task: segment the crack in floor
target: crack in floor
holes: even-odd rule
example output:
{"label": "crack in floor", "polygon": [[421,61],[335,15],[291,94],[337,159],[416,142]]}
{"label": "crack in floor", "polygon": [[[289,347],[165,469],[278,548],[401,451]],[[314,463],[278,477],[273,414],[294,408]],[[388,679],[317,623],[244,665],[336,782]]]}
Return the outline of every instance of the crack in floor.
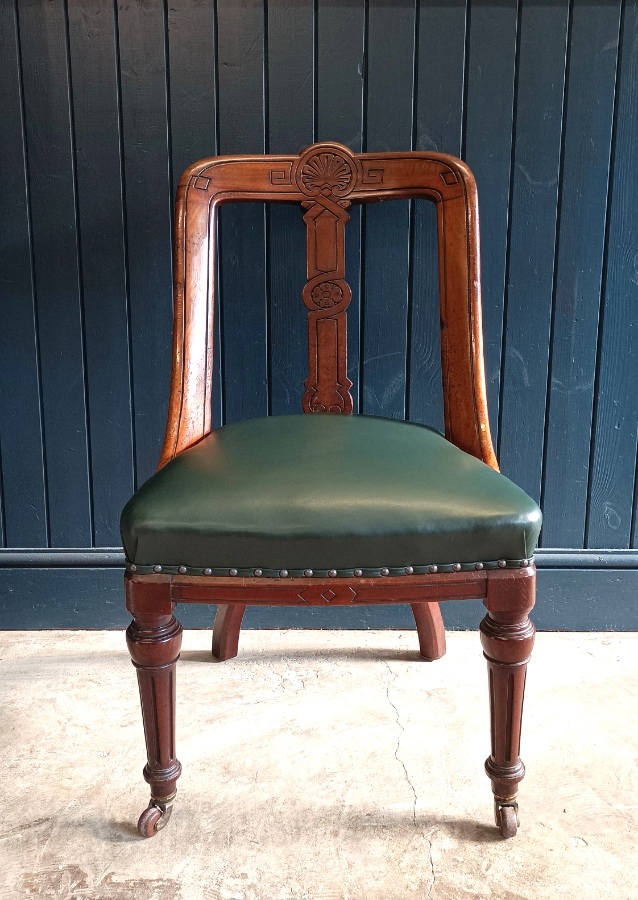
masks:
{"label": "crack in floor", "polygon": [[[400,720],[400,716],[398,708],[390,698],[390,679],[386,683],[386,697],[388,702],[395,712],[395,721],[400,730],[397,738],[397,742],[394,753],[395,759],[399,762],[403,769],[406,780],[413,794],[413,824],[416,828],[416,816],[417,794],[413,784],[409,776],[405,763],[399,756],[401,737],[405,730],[403,725]],[[384,661],[389,673],[392,677],[392,680],[396,680],[398,674],[393,672],[387,661]]]}
{"label": "crack in floor", "polygon": [[428,844],[428,857],[430,866],[431,874],[431,881],[428,887],[427,892],[425,896],[425,900],[429,900],[436,881],[436,877],[432,853],[432,837],[424,836]]}

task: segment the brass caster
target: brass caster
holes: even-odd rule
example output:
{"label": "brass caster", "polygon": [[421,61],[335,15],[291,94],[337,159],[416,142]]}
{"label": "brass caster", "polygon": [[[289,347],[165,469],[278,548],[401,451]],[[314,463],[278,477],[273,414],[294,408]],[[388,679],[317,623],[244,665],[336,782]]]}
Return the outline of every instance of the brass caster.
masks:
{"label": "brass caster", "polygon": [[158,799],[151,797],[148,807],[144,810],[139,819],[137,828],[141,836],[148,838],[153,836],[167,825],[172,813],[175,794],[170,797]]}
{"label": "brass caster", "polygon": [[516,836],[518,827],[520,823],[518,815],[518,805],[515,801],[503,802],[495,799],[494,806],[495,821],[502,837],[506,839]]}

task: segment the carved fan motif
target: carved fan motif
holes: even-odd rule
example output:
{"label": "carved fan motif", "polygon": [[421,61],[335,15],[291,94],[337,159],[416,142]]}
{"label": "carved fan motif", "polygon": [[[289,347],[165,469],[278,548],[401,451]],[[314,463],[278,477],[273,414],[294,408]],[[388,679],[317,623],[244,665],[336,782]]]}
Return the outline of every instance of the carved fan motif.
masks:
{"label": "carved fan motif", "polygon": [[353,179],[353,172],[351,167],[343,158],[335,153],[321,153],[312,157],[303,165],[301,173],[301,180],[304,186],[308,191],[322,193],[343,192],[347,190]]}

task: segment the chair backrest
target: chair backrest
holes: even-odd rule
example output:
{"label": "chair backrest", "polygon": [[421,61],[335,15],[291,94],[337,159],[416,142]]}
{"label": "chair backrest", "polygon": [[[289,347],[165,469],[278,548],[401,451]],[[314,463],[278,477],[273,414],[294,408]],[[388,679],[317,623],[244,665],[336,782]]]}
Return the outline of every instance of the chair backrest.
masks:
{"label": "chair backrest", "polygon": [[472,174],[461,160],[445,154],[421,152],[355,154],[339,143],[318,143],[295,155],[219,156],[197,162],[186,170],[180,181],[176,201],[173,359],[167,430],[159,467],[210,432],[217,207],[224,203],[242,201],[299,202],[303,208],[307,232],[307,279],[302,299],[308,310],[309,371],[301,404],[305,413],[351,413],[352,407],[346,357],[346,310],[352,294],[346,280],[344,242],[349,207],[354,203],[425,197],[437,205],[442,374],[446,438],[462,449],[498,469],[490,434],[484,374],[480,286],[479,234],[476,188]]}

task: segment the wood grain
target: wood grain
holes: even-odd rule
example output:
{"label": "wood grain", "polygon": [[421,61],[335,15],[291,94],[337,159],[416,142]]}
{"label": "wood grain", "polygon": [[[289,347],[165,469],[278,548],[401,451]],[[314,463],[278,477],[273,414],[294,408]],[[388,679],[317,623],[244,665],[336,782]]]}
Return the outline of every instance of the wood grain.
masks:
{"label": "wood grain", "polygon": [[[416,102],[415,119],[413,123],[415,149],[461,155],[463,134],[465,47],[467,9],[465,3],[434,6],[421,2],[418,27]],[[438,297],[438,263],[435,209],[429,203],[417,202],[413,205],[411,278],[410,291],[412,304],[408,340],[410,349],[407,376],[408,404],[407,415],[410,420],[428,424],[442,431],[444,427],[443,397],[440,390],[441,368],[438,334],[439,328]]]}
{"label": "wood grain", "polygon": [[[408,317],[411,235],[410,203],[400,202],[365,209],[363,258],[364,301],[362,312],[361,386],[363,403],[362,410],[365,414],[401,418],[406,417],[406,367],[409,353],[408,336]],[[414,50],[416,15],[416,2],[412,1],[396,7],[380,2],[372,2],[369,7],[367,75],[376,88],[368,93],[364,126],[365,150],[384,151],[413,147]]]}
{"label": "wood grain", "polygon": [[[515,138],[513,154],[511,210],[508,249],[508,275],[506,289],[506,312],[503,355],[503,381],[498,456],[502,471],[536,500],[540,501],[545,422],[545,397],[547,389],[557,218],[558,192],[564,93],[564,80],[569,2],[565,1],[550,7],[523,7],[520,24]],[[541,51],[545,61],[541,71],[537,65]]]}
{"label": "wood grain", "polygon": [[[635,110],[638,99],[638,5],[633,1],[625,7],[620,51],[624,78],[618,87],[609,218],[605,295],[598,352],[599,372],[595,387],[595,421],[588,504],[589,514],[586,542],[591,547],[623,547],[636,541],[637,485],[635,481],[635,447],[638,416],[638,401],[635,388],[638,371],[638,347],[636,340],[638,325],[638,238],[636,226],[636,203],[638,196],[638,149],[635,137]],[[633,497],[628,487],[634,478]]]}
{"label": "wood grain", "polygon": [[[152,0],[147,4],[118,4],[118,40],[120,63],[121,119],[125,189],[124,211],[128,257],[128,274],[130,297],[130,323],[133,369],[134,436],[136,452],[136,483],[140,484],[151,476],[158,449],[159,424],[166,407],[167,385],[166,361],[170,358],[170,337],[163,326],[172,309],[171,284],[172,275],[171,258],[172,237],[171,220],[172,199],[171,158],[167,126],[168,104],[164,7],[160,1]],[[152,341],[152,354],[146,349]]]}
{"label": "wood grain", "polygon": [[[266,271],[266,222],[264,208],[234,206],[224,210],[220,218],[219,256],[220,260],[219,296],[220,323],[222,332],[221,362],[222,370],[222,423],[226,423],[268,414],[268,285]],[[239,5],[219,4],[217,10],[218,34],[219,120],[219,153],[262,153],[266,150],[265,95],[265,12],[262,0],[250,0]]]}
{"label": "wood grain", "polygon": [[[171,193],[174,197],[180,174],[192,161],[219,152],[218,135],[219,120],[218,107],[219,88],[216,17],[213,5],[208,3],[193,3],[189,0],[171,0],[167,7],[170,109]],[[221,331],[218,304],[214,313],[213,394],[211,399],[213,428],[222,425],[222,402]]]}
{"label": "wood grain", "polygon": [[[323,0],[317,6],[316,63],[314,69],[316,100],[316,140],[341,142],[357,152],[363,150],[364,132],[364,113],[369,80],[365,63],[367,47],[366,40],[366,12],[363,0],[347,5],[340,0]],[[360,412],[361,383],[362,299],[362,230],[363,208],[356,206],[351,209],[346,242],[346,269],[352,294],[349,310],[348,337],[349,377],[352,381],[353,412]],[[349,40],[342,39],[346,33]]]}
{"label": "wood grain", "polygon": [[[267,253],[269,320],[268,346],[269,412],[275,415],[299,413],[299,386],[307,376],[307,314],[299,300],[305,277],[305,234],[298,210],[295,206],[272,205],[267,210]],[[291,4],[285,0],[270,0],[267,9],[268,43],[267,48],[268,91],[267,144],[269,152],[284,153],[291,148],[299,149],[312,143],[315,136],[315,123],[317,108],[314,49],[316,24],[313,4]]]}
{"label": "wood grain", "polygon": [[[607,206],[620,15],[619,2],[574,7],[570,44],[560,201],[560,227],[557,251],[553,322],[551,341],[551,382],[549,386],[543,502],[547,515],[543,536],[544,546],[585,546],[593,410],[596,377],[599,317],[606,236]],[[625,506],[625,535],[629,534],[631,514]],[[591,116],[592,105],[599,109],[599,116]]]}
{"label": "wood grain", "polygon": [[43,419],[45,436],[44,449],[48,498],[49,538],[51,546],[91,545],[93,530],[89,456],[82,286],[80,278],[81,250],[78,231],[75,144],[72,109],[69,104],[71,88],[68,53],[68,25],[63,0],[45,4],[24,4],[19,7],[20,39],[31,51],[22,60],[22,79],[26,117],[25,123],[37,316]]}
{"label": "wood grain", "polygon": [[[118,517],[123,505],[135,488],[135,464],[132,429],[132,361],[128,339],[129,303],[124,223],[121,214],[123,179],[119,127],[117,51],[112,39],[115,23],[112,8],[98,6],[83,10],[75,3],[69,6],[69,50],[73,78],[74,120],[78,226],[81,250],[81,275],[85,346],[84,362],[87,391],[91,489],[93,513],[93,543],[98,546],[116,545],[119,541]],[[113,471],[120,473],[113,481]]]}
{"label": "wood grain", "polygon": [[31,233],[31,219],[27,151],[24,124],[25,111],[21,80],[21,65],[17,9],[7,4],[0,4],[0,77],[3,87],[0,93],[0,120],[13,126],[0,128],[0,207],[3,239],[0,243],[0,270],[2,274],[2,326],[0,340],[0,539],[3,546],[47,546],[49,542],[41,399],[39,379],[39,355]]}
{"label": "wood grain", "polygon": [[510,186],[510,179],[517,35],[517,7],[513,4],[504,4],[492,7],[481,4],[472,4],[469,22],[465,127],[464,141],[461,153],[476,177],[481,199],[481,212],[484,234],[489,235],[489,244],[482,258],[483,289],[490,302],[485,311],[485,358],[488,375],[490,420],[495,440],[498,440],[498,425],[501,384],[502,346]]}

